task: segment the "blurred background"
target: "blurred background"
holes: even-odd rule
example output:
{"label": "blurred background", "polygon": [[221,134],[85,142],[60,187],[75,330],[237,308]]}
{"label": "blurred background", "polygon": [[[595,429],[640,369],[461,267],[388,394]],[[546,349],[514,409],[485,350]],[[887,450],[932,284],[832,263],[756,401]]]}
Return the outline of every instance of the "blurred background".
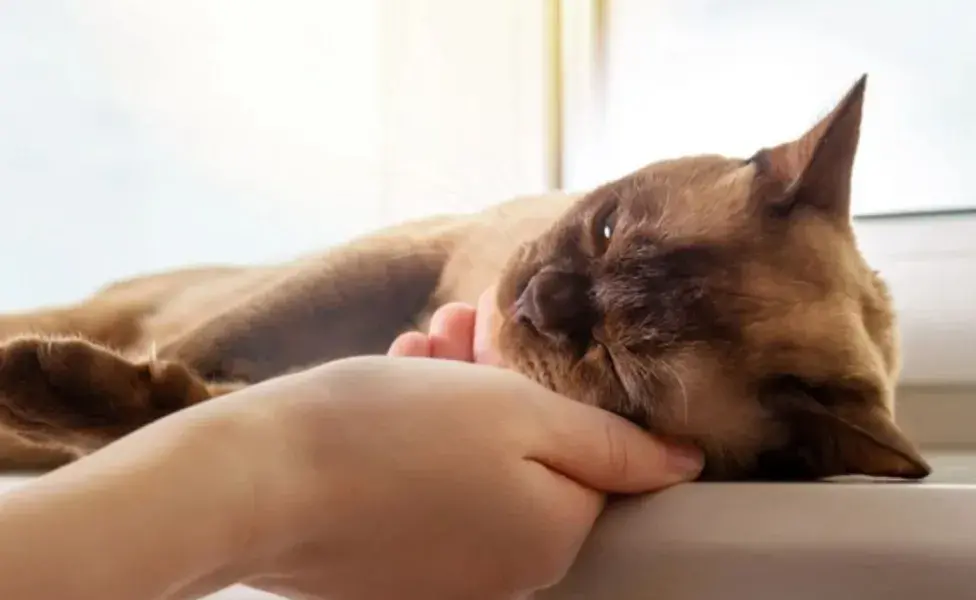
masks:
{"label": "blurred background", "polygon": [[382,225],[435,212],[476,210],[511,196],[553,188],[586,189],[653,160],[687,153],[716,152],[743,156],[799,134],[827,111],[863,72],[870,76],[854,185],[856,226],[864,252],[891,284],[900,315],[905,361],[898,418],[941,462],[943,478],[969,468],[952,452],[976,446],[976,323],[976,199],[967,183],[976,143],[976,6],[964,0],[823,0],[803,3],[766,0],[289,0],[280,2],[232,0],[13,0],[0,3],[0,276],[0,311],[75,301],[113,278],[188,264],[271,262],[322,249]]}
{"label": "blurred background", "polygon": [[196,263],[274,261],[316,251],[382,225],[435,212],[476,210],[518,194],[554,188],[585,189],[657,159],[702,151],[742,155],[797,135],[827,111],[862,73],[870,74],[863,131],[854,184],[856,224],[864,251],[893,286],[905,343],[904,387],[925,399],[902,407],[920,437],[947,444],[971,437],[966,419],[931,425],[928,415],[961,414],[976,382],[976,327],[971,316],[976,294],[976,200],[965,183],[976,146],[976,9],[964,0],[824,0],[804,3],[700,0],[291,0],[279,2],[230,0],[25,0],[0,3],[0,200],[4,209],[0,242],[0,311],[74,301],[113,278]]}

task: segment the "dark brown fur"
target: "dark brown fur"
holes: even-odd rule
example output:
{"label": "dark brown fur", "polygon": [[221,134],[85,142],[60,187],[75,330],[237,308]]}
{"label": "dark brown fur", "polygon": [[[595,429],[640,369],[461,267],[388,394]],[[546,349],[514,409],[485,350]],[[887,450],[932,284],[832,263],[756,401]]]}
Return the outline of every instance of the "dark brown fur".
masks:
{"label": "dark brown fur", "polygon": [[266,378],[342,356],[384,352],[397,333],[424,325],[431,310],[446,301],[474,302],[481,291],[500,278],[498,343],[508,365],[575,399],[617,411],[661,435],[695,442],[707,452],[706,479],[809,479],[848,474],[917,478],[927,475],[929,468],[892,421],[893,389],[899,367],[895,322],[886,288],[858,253],[850,224],[849,187],[859,133],[864,87],[862,78],[830,114],[795,141],[762,150],[748,160],[706,155],[658,162],[585,195],[554,194],[516,199],[473,216],[439,217],[391,228],[321,255],[278,266],[195,269],[142,277],[114,284],[76,306],[0,318],[0,334],[18,335],[0,348],[0,424],[22,441],[19,450],[8,442],[6,456],[11,466],[38,459],[30,445],[53,448],[51,457],[86,453],[165,414]]}

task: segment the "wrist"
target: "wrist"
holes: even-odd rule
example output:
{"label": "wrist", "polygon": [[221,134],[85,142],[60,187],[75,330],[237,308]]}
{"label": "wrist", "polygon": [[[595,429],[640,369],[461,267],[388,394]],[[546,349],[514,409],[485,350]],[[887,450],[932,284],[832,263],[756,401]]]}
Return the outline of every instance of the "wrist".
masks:
{"label": "wrist", "polygon": [[214,399],[194,408],[193,423],[181,434],[187,456],[178,462],[206,464],[207,481],[201,484],[210,494],[207,504],[214,512],[206,519],[212,541],[206,553],[206,563],[214,571],[207,579],[223,579],[233,583],[262,574],[262,566],[295,536],[293,512],[295,502],[302,503],[306,495],[296,488],[293,476],[295,456],[282,456],[288,429],[279,424],[269,402],[254,402],[249,390]]}
{"label": "wrist", "polygon": [[151,535],[136,534],[148,544],[142,559],[143,541],[130,536],[122,541],[132,550],[135,570],[142,562],[165,561],[160,570],[160,584],[168,586],[164,597],[191,598],[232,585],[242,576],[239,572],[240,556],[249,542],[248,522],[253,508],[248,466],[234,459],[236,430],[233,423],[209,416],[208,411],[192,409],[153,424],[118,442],[89,458],[101,460],[86,477],[116,478],[118,485],[104,495],[116,505],[121,515],[120,529],[130,526],[138,533],[140,520]]}
{"label": "wrist", "polygon": [[193,598],[236,583],[247,575],[246,566],[254,544],[255,510],[254,479],[245,449],[254,441],[242,434],[240,426],[232,420],[204,414],[195,414],[177,426],[172,447],[159,447],[159,473],[164,474],[175,494],[164,496],[167,506],[159,509],[174,526],[177,539],[173,544],[190,555],[185,597]]}
{"label": "wrist", "polygon": [[[246,478],[223,455],[219,430],[202,420],[177,418],[156,423],[97,452],[7,494],[0,501],[4,518],[0,523],[0,597],[12,597],[190,598],[231,585],[238,579],[236,553],[247,534],[240,525],[247,510]],[[46,577],[51,571],[59,574],[57,578]],[[36,567],[45,564],[43,572]]]}

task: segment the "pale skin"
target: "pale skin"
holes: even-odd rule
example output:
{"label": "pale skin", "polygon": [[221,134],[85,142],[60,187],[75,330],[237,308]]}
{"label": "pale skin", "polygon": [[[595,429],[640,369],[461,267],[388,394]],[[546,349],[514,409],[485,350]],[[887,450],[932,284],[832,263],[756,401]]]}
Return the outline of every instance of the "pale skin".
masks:
{"label": "pale skin", "polygon": [[393,343],[388,356],[347,359],[261,384],[169,416],[93,454],[0,497],[0,597],[25,600],[197,598],[240,581],[287,597],[350,599],[518,599],[558,581],[569,568],[610,493],[648,493],[695,477],[701,468],[700,455],[691,449],[668,446],[610,413],[566,400],[518,375],[496,367],[484,333],[490,329],[491,311],[451,304],[436,312],[428,333],[408,332]]}

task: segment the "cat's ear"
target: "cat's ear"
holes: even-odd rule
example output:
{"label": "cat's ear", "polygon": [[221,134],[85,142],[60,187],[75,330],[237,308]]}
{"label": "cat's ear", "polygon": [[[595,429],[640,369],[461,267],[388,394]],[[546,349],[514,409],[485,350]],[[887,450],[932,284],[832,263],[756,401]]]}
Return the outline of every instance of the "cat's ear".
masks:
{"label": "cat's ear", "polygon": [[838,218],[847,219],[850,214],[850,187],[855,157],[859,140],[863,103],[867,76],[863,75],[839,102],[832,111],[797,139],[759,152],[750,161],[756,165],[759,176],[771,181],[776,192],[767,196],[765,200],[784,209],[799,204],[811,206]]}
{"label": "cat's ear", "polygon": [[915,446],[896,424],[888,411],[881,406],[853,403],[828,407],[806,394],[776,394],[776,403],[788,420],[790,432],[790,440],[787,446],[765,457],[765,471],[775,478],[823,478],[849,475],[909,479],[922,479],[930,474],[931,468]]}
{"label": "cat's ear", "polygon": [[812,465],[821,477],[844,475],[859,475],[913,479],[921,479],[931,474],[931,468],[915,446],[901,430],[887,411],[880,407],[848,406],[811,414],[808,426],[812,428],[806,443],[817,446],[811,458],[820,463]]}

